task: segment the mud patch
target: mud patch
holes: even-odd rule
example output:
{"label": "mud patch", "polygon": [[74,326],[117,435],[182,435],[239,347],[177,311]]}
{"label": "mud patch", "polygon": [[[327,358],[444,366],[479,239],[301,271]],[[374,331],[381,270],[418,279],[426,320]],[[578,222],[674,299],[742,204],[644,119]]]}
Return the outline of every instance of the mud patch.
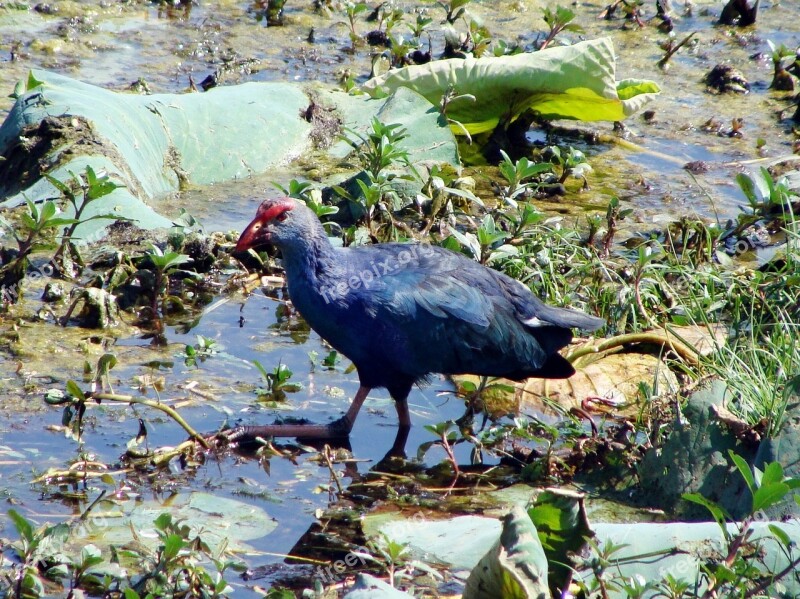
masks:
{"label": "mud patch", "polygon": [[53,153],[56,149],[80,143],[82,139],[92,138],[91,125],[84,119],[77,117],[46,117],[39,123],[25,128],[14,144],[7,148],[2,155],[3,159],[0,163],[0,195],[12,195],[29,186],[53,166]]}
{"label": "mud patch", "polygon": [[309,106],[305,109],[301,111],[301,117],[313,126],[310,133],[310,137],[316,149],[324,149],[328,147],[333,143],[341,132],[343,120],[334,107],[326,105],[320,101],[319,94],[312,92],[306,92],[310,100]]}
{"label": "mud patch", "polygon": [[[129,187],[137,187],[135,180],[127,171],[126,162],[113,146],[102,138],[87,119],[79,116],[47,116],[38,123],[25,128],[14,144],[4,149],[0,163],[0,196],[13,196],[28,187],[52,169],[69,162],[74,158],[89,155],[105,155],[127,175],[127,183]],[[130,189],[134,193],[138,195],[139,189]]]}

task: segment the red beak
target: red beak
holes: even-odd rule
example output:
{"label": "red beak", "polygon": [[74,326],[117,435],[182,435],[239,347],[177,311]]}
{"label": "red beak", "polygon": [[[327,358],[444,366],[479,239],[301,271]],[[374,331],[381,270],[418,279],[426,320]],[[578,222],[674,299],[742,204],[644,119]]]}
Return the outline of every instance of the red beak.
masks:
{"label": "red beak", "polygon": [[241,234],[233,251],[237,253],[245,252],[249,249],[264,244],[268,242],[268,238],[262,231],[263,225],[260,219],[257,218],[250,222]]}
{"label": "red beak", "polygon": [[270,234],[267,225],[271,223],[276,219],[280,221],[285,219],[284,213],[295,208],[294,200],[287,198],[276,200],[265,200],[259,207],[255,218],[249,224],[241,234],[234,250],[236,252],[244,252],[250,249],[270,243]]}

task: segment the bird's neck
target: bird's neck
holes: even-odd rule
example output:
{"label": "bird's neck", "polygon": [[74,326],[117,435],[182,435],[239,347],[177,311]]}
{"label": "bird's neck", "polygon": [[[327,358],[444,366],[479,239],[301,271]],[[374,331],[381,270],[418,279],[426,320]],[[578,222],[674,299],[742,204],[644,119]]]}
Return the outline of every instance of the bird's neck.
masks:
{"label": "bird's neck", "polygon": [[291,245],[280,247],[290,288],[295,284],[305,282],[318,285],[337,272],[340,268],[336,256],[336,251],[330,242],[321,223],[313,231],[299,239],[295,240]]}

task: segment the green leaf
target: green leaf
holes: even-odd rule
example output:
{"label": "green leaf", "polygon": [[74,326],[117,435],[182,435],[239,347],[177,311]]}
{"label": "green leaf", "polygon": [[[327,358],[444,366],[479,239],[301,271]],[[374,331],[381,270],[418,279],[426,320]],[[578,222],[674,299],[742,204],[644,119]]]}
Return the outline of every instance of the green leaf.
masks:
{"label": "green leaf", "polygon": [[62,413],[61,423],[63,427],[68,427],[72,421],[74,415],[74,411],[71,405],[66,405],[63,410]]}
{"label": "green leaf", "polygon": [[761,479],[761,485],[766,486],[783,482],[784,476],[783,468],[779,462],[771,462],[766,467]]}
{"label": "green leaf", "polygon": [[71,218],[66,218],[59,217],[55,218],[52,218],[47,221],[45,228],[50,228],[71,225],[79,222],[78,220]]}
{"label": "green leaf", "polygon": [[49,389],[45,394],[44,398],[46,403],[50,405],[62,405],[70,401],[61,390],[57,389]]}
{"label": "green leaf", "polygon": [[476,236],[472,233],[461,233],[455,229],[451,229],[451,236],[457,240],[463,248],[469,251],[474,258],[479,258],[481,253],[481,246]]}
{"label": "green leaf", "polygon": [[252,363],[258,370],[262,378],[265,382],[269,382],[271,379],[270,375],[259,361],[253,359]]}
{"label": "green leaf", "polygon": [[91,216],[87,218],[82,218],[80,222],[83,223],[90,222],[90,221],[103,219],[108,220],[112,220],[120,222],[129,222],[133,220],[115,213],[107,213],[103,214],[96,214]]}
{"label": "green leaf", "polygon": [[515,599],[527,599],[551,596],[548,586],[548,563],[536,529],[528,515],[522,508],[515,507],[504,519],[502,532],[500,538],[472,571],[466,583],[463,595],[464,599],[492,598]]}
{"label": "green leaf", "polygon": [[7,513],[8,516],[12,521],[19,535],[29,543],[34,539],[34,529],[30,522],[21,515],[15,509],[9,509]]}
{"label": "green leaf", "polygon": [[80,560],[80,564],[84,569],[89,568],[102,562],[103,560],[101,552],[99,548],[93,544],[88,544],[81,549]]}
{"label": "green leaf", "polygon": [[329,368],[331,368],[335,366],[338,360],[338,352],[335,350],[331,350],[328,354],[323,361],[323,365]]}
{"label": "green leaf", "polygon": [[163,531],[167,529],[172,523],[172,516],[169,512],[164,512],[159,515],[154,521],[156,528]]}
{"label": "green leaf", "polygon": [[163,253],[157,246],[151,245],[151,249],[148,253],[148,257],[156,268],[165,272],[182,264],[192,262],[192,258],[185,254],[181,254],[174,252]]}
{"label": "green leaf", "polygon": [[27,198],[25,198],[26,203],[28,207],[28,214],[22,214],[30,219],[34,226],[38,223],[39,219],[39,212],[36,204]]}
{"label": "green leaf", "polygon": [[577,552],[584,546],[586,539],[592,536],[581,495],[567,491],[547,491],[542,492],[536,499],[534,504],[527,512],[537,531],[539,539],[549,562],[551,574],[560,588],[567,580],[570,570],[564,565],[570,563],[569,555]]}
{"label": "green leaf", "polygon": [[107,195],[124,186],[116,183],[110,180],[105,176],[93,185],[90,186],[85,197],[90,201],[95,200]]}
{"label": "green leaf", "polygon": [[743,458],[736,454],[731,450],[729,450],[729,455],[744,479],[751,493],[754,494],[756,490],[756,487],[752,472],[748,463]]}
{"label": "green leaf", "polygon": [[326,216],[331,215],[338,213],[339,209],[337,206],[321,205],[317,205],[317,207],[314,211],[319,218]]}
{"label": "green leaf", "polygon": [[765,168],[761,166],[760,172],[761,178],[760,176],[761,183],[765,186],[767,190],[766,196],[772,203],[776,198],[776,187],[775,182],[770,172]]}
{"label": "green leaf", "polygon": [[492,390],[508,394],[512,394],[515,393],[516,389],[513,385],[511,385],[500,383],[493,383],[495,384],[488,385],[485,390],[487,391]]}
{"label": "green leaf", "polygon": [[769,507],[781,501],[790,491],[789,486],[782,482],[780,483],[774,483],[766,485],[762,485],[756,492],[753,497],[752,513],[756,513]]}
{"label": "green leaf", "polygon": [[66,390],[67,394],[83,402],[86,398],[85,394],[75,381],[69,379],[66,384]]}
{"label": "green leaf", "polygon": [[467,380],[459,381],[458,386],[460,387],[460,391],[464,393],[473,393],[477,390],[477,386],[474,382]]}
{"label": "green leaf", "polygon": [[70,535],[71,530],[70,526],[65,522],[61,522],[47,527],[42,535],[42,537],[58,543],[62,543],[67,540]]}
{"label": "green leaf", "polygon": [[174,559],[178,554],[186,545],[185,541],[177,534],[169,534],[164,540],[164,548],[163,552],[166,559]]}
{"label": "green leaf", "polygon": [[454,425],[453,421],[445,421],[430,425],[425,425],[424,428],[432,433],[437,437],[441,437]]}
{"label": "green leaf", "polygon": [[352,195],[342,187],[338,185],[334,185],[330,187],[337,195],[343,198],[351,201],[355,201]]}
{"label": "green leaf", "polygon": [[70,569],[68,564],[64,563],[65,564],[58,564],[47,569],[45,573],[46,578],[53,580],[57,580],[61,579],[66,578],[70,575]]}
{"label": "green leaf", "polygon": [[800,488],[800,478],[788,478],[783,481],[783,482],[788,486],[790,490],[794,490]]}
{"label": "green leaf", "polygon": [[759,199],[756,193],[756,187],[752,178],[748,175],[744,173],[738,173],[735,178],[735,180],[744,194],[751,206],[755,205],[759,203]]}
{"label": "green leaf", "polygon": [[48,174],[44,174],[43,177],[53,185],[59,191],[67,198],[70,199],[74,198],[74,195],[70,187],[61,181],[53,177]]}
{"label": "green leaf", "polygon": [[25,93],[25,83],[21,80],[16,83],[13,91],[8,97],[12,99],[16,100],[22,97]]}
{"label": "green leaf", "polygon": [[793,542],[787,533],[782,529],[778,526],[774,524],[768,524],[768,528],[784,547],[788,549],[792,546]]}
{"label": "green leaf", "polygon": [[7,230],[10,234],[14,235],[15,233],[15,226],[11,224],[8,220],[0,216],[0,226]]}
{"label": "green leaf", "polygon": [[681,497],[685,500],[695,503],[704,507],[710,512],[715,521],[719,524],[725,538],[728,539],[729,535],[726,524],[726,520],[732,520],[730,514],[722,507],[717,504],[710,501],[701,495],[696,493],[684,493]]}
{"label": "green leaf", "polygon": [[97,368],[97,372],[98,376],[102,376],[107,374],[118,362],[118,361],[115,355],[110,353],[106,353],[98,359]]}
{"label": "green leaf", "polygon": [[42,206],[40,214],[38,220],[40,225],[43,225],[55,215],[57,211],[57,208],[54,202],[47,200]]}
{"label": "green leaf", "polygon": [[429,449],[435,445],[437,445],[440,443],[437,441],[430,441],[421,443],[417,450],[417,460],[421,462],[424,458],[425,455]]}
{"label": "green leaf", "polygon": [[443,188],[448,194],[463,198],[472,202],[484,208],[484,202],[477,196],[468,190],[464,190],[456,188],[448,187]]}
{"label": "green leaf", "polygon": [[27,82],[27,87],[26,91],[30,91],[40,86],[44,85],[44,82],[39,80],[34,76],[33,71],[29,71]]}

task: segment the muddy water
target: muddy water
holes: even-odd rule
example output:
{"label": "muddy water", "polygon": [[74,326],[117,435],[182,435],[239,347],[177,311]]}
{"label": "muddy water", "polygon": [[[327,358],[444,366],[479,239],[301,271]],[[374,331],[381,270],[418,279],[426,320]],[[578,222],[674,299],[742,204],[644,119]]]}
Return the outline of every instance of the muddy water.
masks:
{"label": "muddy water", "polygon": [[[308,352],[328,353],[318,338],[278,315],[279,302],[258,292],[244,303],[233,300],[204,315],[192,331],[167,330],[169,346],[156,349],[129,327],[97,340],[92,332],[73,328],[63,331],[35,319],[39,289],[32,287],[20,311],[2,320],[3,348],[0,357],[0,492],[37,522],[79,513],[88,504],[58,498],[62,488],[30,486],[29,481],[49,467],[66,468],[82,449],[106,463],[114,463],[138,428],[137,417],[147,420],[151,446],[177,443],[186,436],[175,424],[144,409],[105,404],[91,409],[83,447],[59,433],[60,411],[41,402],[43,390],[83,378],[84,364],[111,350],[120,360],[111,377],[117,391],[132,394],[138,377],[164,376],[161,399],[180,404],[181,413],[199,430],[213,431],[224,421],[247,423],[270,422],[277,414],[299,414],[321,423],[340,415],[358,385],[354,373],[345,373],[346,360],[336,372],[311,367]],[[800,4],[763,1],[758,26],[744,31],[712,25],[723,3],[696,0],[692,15],[675,18],[677,40],[696,30],[696,40],[674,57],[666,71],[655,66],[667,36],[650,25],[641,28],[616,20],[608,22],[596,18],[608,1],[581,2],[573,5],[587,37],[612,35],[618,52],[618,77],[648,77],[660,83],[664,93],[650,106],[656,118],[648,123],[639,115],[627,120],[627,144],[614,143],[610,124],[574,125],[608,135],[611,140],[589,145],[566,135],[559,142],[584,148],[594,169],[588,192],[578,192],[579,183],[571,183],[567,200],[602,211],[613,194],[635,209],[636,224],[647,226],[685,214],[724,219],[734,215],[743,199],[732,184],[733,175],[745,166],[791,154],[790,124],[775,115],[788,105],[785,94],[768,91],[772,68],[769,59],[751,57],[768,51],[766,39],[789,45],[798,42],[780,24],[798,22]],[[12,103],[5,96],[30,68],[46,68],[109,88],[124,89],[141,77],[152,92],[181,92],[218,70],[223,84],[254,80],[322,81],[334,85],[346,67],[364,81],[371,60],[366,47],[352,54],[343,12],[327,16],[312,13],[310,2],[287,2],[285,27],[266,27],[245,2],[208,2],[169,10],[147,2],[103,2],[4,3],[0,15],[0,118]],[[274,457],[268,474],[255,462],[224,457],[220,462],[210,459],[191,477],[119,480],[118,484],[145,497],[200,488],[259,504],[279,522],[277,530],[253,544],[266,554],[250,561],[259,565],[281,560],[315,518],[314,511],[327,505],[327,494],[315,491],[330,482],[327,470],[301,456],[297,462]],[[210,230],[239,229],[248,221],[259,198],[275,193],[269,181],[284,183],[304,173],[290,170],[270,176],[196,190],[158,202],[166,213],[185,207]],[[539,2],[472,2],[471,7],[495,36],[530,46],[544,31]],[[395,434],[395,414],[387,395],[377,392],[361,414],[351,441],[356,457],[372,461],[358,466],[363,471],[383,456]],[[461,406],[436,394],[447,385],[437,382],[411,396],[414,426],[407,446],[411,454],[432,436],[422,426],[459,415]],[[259,405],[254,390],[262,381],[251,361],[257,359],[269,370],[283,362],[304,387],[277,410]],[[736,65],[753,86],[748,95],[712,95],[706,91],[702,76],[721,61]],[[184,345],[196,343],[196,334],[217,340],[218,352],[194,368],[183,364]],[[425,7],[435,19],[432,32],[435,53],[441,48],[441,10],[433,3],[400,3],[403,7]],[[704,123],[715,118],[725,132],[734,118],[744,118],[742,139],[703,130]],[[707,163],[707,171],[692,177],[682,167],[693,160]],[[90,502],[104,486],[98,483],[85,489]],[[433,450],[426,459],[433,464],[444,457]],[[684,2],[673,0],[673,10],[682,15]],[[152,361],[172,362],[156,372]],[[363,34],[371,28],[360,20],[358,30]],[[645,2],[650,17],[655,2]],[[313,28],[315,42],[306,41]],[[759,151],[758,137],[767,142]],[[563,39],[579,39],[570,32]]]}

